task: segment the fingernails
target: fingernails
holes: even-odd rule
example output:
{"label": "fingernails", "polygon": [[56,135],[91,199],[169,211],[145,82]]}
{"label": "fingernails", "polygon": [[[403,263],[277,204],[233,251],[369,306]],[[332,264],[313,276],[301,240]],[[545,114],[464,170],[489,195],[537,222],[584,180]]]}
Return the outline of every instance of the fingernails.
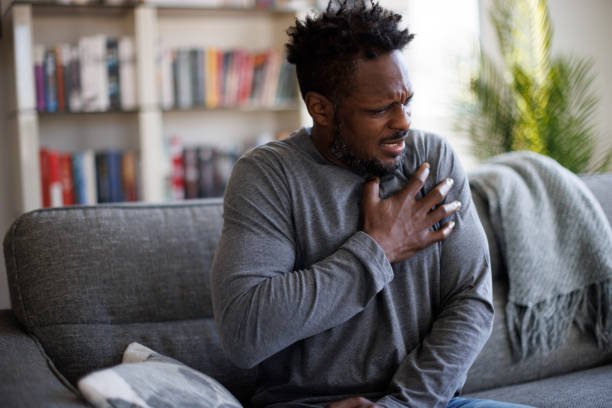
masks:
{"label": "fingernails", "polygon": [[449,224],[448,223],[450,229],[453,229],[455,227],[455,223],[454,221],[450,221]]}
{"label": "fingernails", "polygon": [[460,209],[462,205],[461,202],[458,201],[454,201],[452,204],[452,208],[453,210],[456,209]]}
{"label": "fingernails", "polygon": [[450,186],[452,186],[454,184],[454,180],[451,178],[447,178],[446,181],[449,185]]}
{"label": "fingernails", "polygon": [[430,168],[430,164],[428,162],[424,162],[422,166],[424,166],[429,169]]}

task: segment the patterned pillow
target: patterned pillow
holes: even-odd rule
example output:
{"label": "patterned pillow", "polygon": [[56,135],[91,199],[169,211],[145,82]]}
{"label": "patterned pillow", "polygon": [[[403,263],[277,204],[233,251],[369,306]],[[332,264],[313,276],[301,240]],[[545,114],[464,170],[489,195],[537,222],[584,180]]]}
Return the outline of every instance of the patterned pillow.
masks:
{"label": "patterned pillow", "polygon": [[211,377],[192,369],[169,357],[160,354],[137,343],[131,343],[124,353],[122,363],[116,366],[91,373],[79,380],[78,387],[86,400],[96,407],[133,408],[190,407],[243,408],[238,400],[224,387]]}

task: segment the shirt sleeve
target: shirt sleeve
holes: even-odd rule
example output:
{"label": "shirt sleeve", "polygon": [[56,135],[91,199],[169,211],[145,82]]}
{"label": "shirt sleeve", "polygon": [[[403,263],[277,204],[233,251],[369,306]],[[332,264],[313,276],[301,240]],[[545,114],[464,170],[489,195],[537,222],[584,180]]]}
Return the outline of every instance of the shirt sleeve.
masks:
{"label": "shirt sleeve", "polygon": [[[388,395],[377,402],[388,408],[403,407],[446,407],[449,401],[465,382],[467,372],[490,335],[493,321],[492,289],[487,240],[472,201],[468,181],[458,159],[448,145],[442,142],[435,156],[439,164],[437,168],[437,183],[448,177],[454,178],[455,184],[446,201],[460,200],[462,204],[462,211],[448,218],[457,222],[454,230],[446,240],[441,242],[440,276],[441,292],[441,305],[431,330],[421,343],[406,356],[393,376]],[[449,220],[442,220],[442,225]]]}
{"label": "shirt sleeve", "polygon": [[214,315],[223,346],[234,363],[241,367],[251,367],[298,341],[322,332],[343,323],[364,309],[368,302],[393,279],[393,271],[382,249],[370,236],[359,231],[352,235],[332,254],[304,269],[294,270],[296,254],[295,233],[292,218],[290,190],[280,164],[270,158],[271,154],[252,153],[237,162],[230,179],[224,199],[224,224],[212,267],[212,295]]}

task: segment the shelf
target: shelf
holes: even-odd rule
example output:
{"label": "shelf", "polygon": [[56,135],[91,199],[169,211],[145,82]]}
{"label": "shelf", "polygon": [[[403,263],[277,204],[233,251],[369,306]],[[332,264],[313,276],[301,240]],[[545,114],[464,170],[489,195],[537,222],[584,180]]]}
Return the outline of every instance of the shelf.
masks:
{"label": "shelf", "polygon": [[[140,152],[139,171],[143,201],[159,201],[165,198],[164,186],[167,180],[167,142],[175,136],[186,146],[206,146],[233,151],[252,145],[255,140],[269,139],[303,126],[305,109],[299,97],[280,98],[278,104],[270,105],[275,99],[265,98],[263,104],[249,106],[250,98],[237,99],[242,105],[235,105],[235,99],[229,99],[228,104],[212,108],[201,105],[191,106],[183,101],[185,108],[167,105],[161,98],[161,88],[158,81],[160,50],[192,48],[259,53],[274,49],[278,56],[287,39],[286,30],[293,22],[297,12],[290,10],[225,7],[198,7],[184,2],[77,5],[53,2],[19,0],[11,2],[1,1],[6,38],[2,38],[3,58],[10,62],[15,79],[6,93],[10,96],[5,114],[12,153],[17,159],[14,164],[16,183],[15,199],[17,208],[26,211],[41,207],[41,200],[39,147],[44,147],[70,153],[87,150],[115,150]],[[63,44],[75,45],[81,37],[104,35],[111,38],[132,37],[135,49],[136,105],[127,105],[130,109],[113,109],[101,111],[74,111],[38,112],[34,78],[32,74],[34,46],[57,47]]]}
{"label": "shelf", "polygon": [[223,106],[214,108],[208,108],[200,106],[196,106],[188,108],[174,108],[162,109],[162,113],[185,112],[228,112],[251,113],[281,112],[294,112],[299,110],[299,103],[294,104],[280,105],[271,107],[261,106],[228,107]]}

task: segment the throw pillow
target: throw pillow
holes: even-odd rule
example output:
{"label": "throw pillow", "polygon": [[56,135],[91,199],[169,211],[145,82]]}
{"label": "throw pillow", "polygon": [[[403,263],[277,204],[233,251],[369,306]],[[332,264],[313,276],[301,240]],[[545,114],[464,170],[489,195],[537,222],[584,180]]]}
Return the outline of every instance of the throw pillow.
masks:
{"label": "throw pillow", "polygon": [[123,363],[116,366],[91,373],[79,380],[78,387],[86,400],[96,407],[132,408],[191,407],[242,408],[240,402],[224,387],[214,379],[171,358],[160,354],[137,343],[131,343],[123,354]]}

